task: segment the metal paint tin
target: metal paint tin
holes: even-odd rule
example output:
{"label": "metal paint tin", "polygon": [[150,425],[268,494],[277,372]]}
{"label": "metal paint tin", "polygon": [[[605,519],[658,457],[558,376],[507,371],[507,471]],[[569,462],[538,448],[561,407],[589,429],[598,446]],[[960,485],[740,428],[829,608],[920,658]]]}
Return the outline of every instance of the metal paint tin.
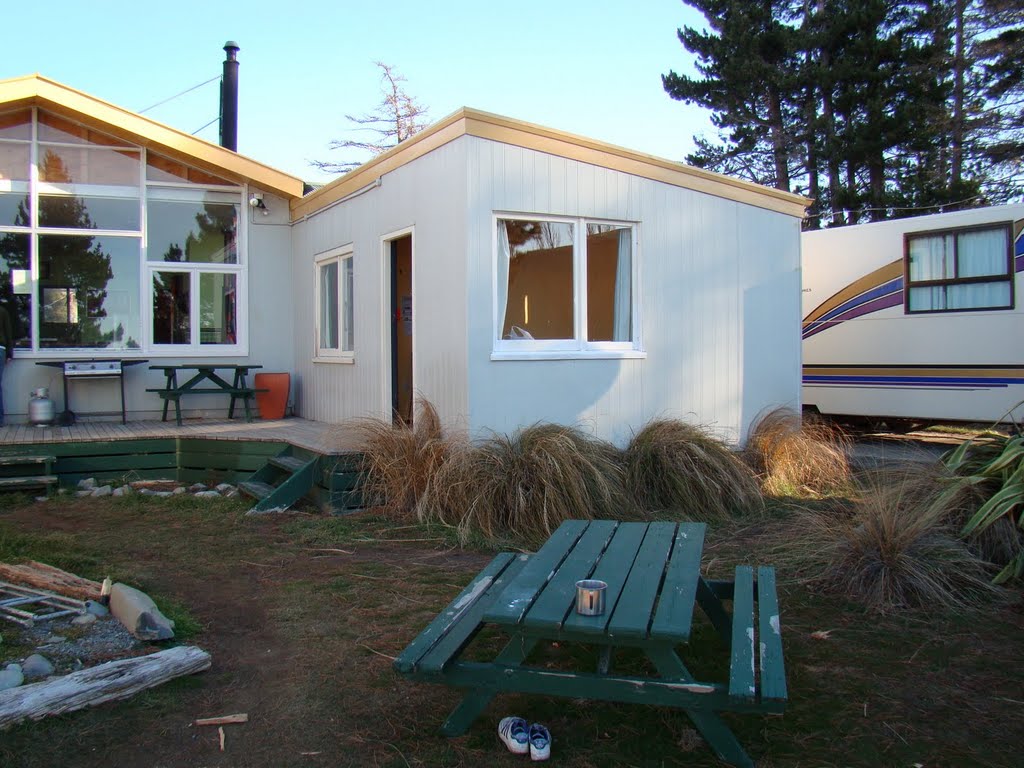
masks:
{"label": "metal paint tin", "polygon": [[603,614],[605,609],[605,595],[607,588],[607,582],[589,579],[576,582],[576,612],[582,615],[594,616]]}

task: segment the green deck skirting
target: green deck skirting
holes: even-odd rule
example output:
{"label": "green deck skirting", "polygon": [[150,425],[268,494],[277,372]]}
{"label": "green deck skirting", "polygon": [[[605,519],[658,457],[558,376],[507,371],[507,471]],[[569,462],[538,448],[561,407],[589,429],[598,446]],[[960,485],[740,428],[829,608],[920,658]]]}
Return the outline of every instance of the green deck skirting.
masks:
{"label": "green deck skirting", "polygon": [[[286,442],[243,441],[187,438],[134,439],[132,440],[34,443],[0,446],[0,457],[49,455],[54,457],[52,474],[58,476],[60,486],[72,487],[82,479],[92,477],[101,483],[117,483],[134,480],[165,479],[187,482],[224,482],[237,483],[245,480],[288,447]],[[360,491],[359,453],[324,457],[310,500],[338,514],[363,507]],[[17,477],[24,473],[24,467],[0,465],[0,479]],[[293,446],[292,452],[295,457],[312,459],[317,453]]]}

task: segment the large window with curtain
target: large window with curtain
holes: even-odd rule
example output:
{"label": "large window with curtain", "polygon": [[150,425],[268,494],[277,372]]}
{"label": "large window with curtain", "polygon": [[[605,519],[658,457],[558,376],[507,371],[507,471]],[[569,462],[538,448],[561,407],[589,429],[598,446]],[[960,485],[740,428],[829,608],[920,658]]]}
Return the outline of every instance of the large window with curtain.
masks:
{"label": "large window with curtain", "polygon": [[495,288],[496,300],[494,353],[498,356],[596,356],[638,352],[639,346],[637,301],[635,293],[636,275],[637,229],[634,223],[601,221],[582,218],[499,215],[495,216]]}
{"label": "large window with curtain", "polygon": [[0,112],[0,305],[12,319],[18,355],[94,356],[98,350],[120,354],[243,354],[242,318],[245,272],[240,222],[242,187],[72,120],[34,107]]}
{"label": "large window with curtain", "polygon": [[908,313],[916,313],[1011,309],[1014,303],[1011,225],[1006,223],[934,232],[911,233],[905,236],[905,269],[906,283],[905,308]]}

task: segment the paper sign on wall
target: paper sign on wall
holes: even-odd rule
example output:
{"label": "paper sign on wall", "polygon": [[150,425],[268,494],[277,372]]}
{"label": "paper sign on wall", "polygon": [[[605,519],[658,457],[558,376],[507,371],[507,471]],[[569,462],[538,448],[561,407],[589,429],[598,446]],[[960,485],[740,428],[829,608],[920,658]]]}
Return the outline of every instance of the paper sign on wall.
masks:
{"label": "paper sign on wall", "polygon": [[412,296],[401,296],[401,317],[406,335],[412,336]]}

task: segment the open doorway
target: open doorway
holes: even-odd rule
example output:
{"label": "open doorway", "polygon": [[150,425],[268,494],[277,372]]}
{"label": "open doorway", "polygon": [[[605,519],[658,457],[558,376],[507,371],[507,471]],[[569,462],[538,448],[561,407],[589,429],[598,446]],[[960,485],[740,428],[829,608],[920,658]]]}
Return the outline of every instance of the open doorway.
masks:
{"label": "open doorway", "polygon": [[391,285],[391,392],[393,420],[396,425],[403,423],[412,426],[414,398],[413,367],[413,302],[412,279],[412,234],[389,241]]}

